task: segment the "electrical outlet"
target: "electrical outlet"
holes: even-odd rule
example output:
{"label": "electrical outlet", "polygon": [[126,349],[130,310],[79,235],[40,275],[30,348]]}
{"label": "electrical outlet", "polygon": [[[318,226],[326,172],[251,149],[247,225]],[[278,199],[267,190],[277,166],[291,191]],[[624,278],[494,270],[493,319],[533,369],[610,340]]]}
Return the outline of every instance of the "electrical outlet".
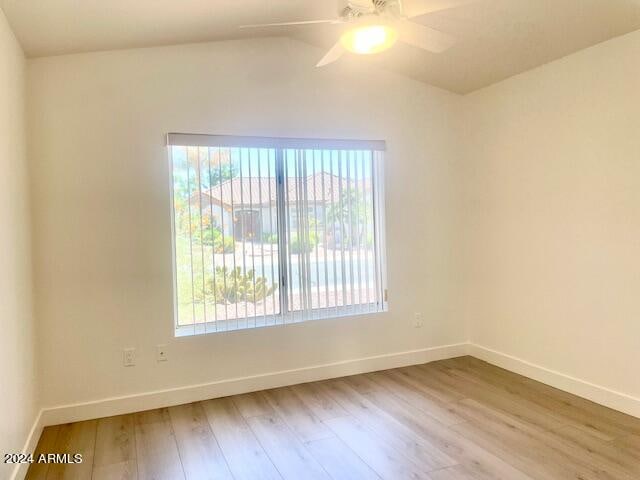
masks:
{"label": "electrical outlet", "polygon": [[414,315],[414,319],[413,324],[414,328],[422,328],[424,325],[422,314],[423,313],[417,312]]}
{"label": "electrical outlet", "polygon": [[136,356],[136,352],[135,348],[126,348],[123,352],[123,365],[126,367],[134,366],[135,364]]}
{"label": "electrical outlet", "polygon": [[167,361],[168,359],[167,346],[165,345],[157,345],[156,356],[157,361],[160,362]]}

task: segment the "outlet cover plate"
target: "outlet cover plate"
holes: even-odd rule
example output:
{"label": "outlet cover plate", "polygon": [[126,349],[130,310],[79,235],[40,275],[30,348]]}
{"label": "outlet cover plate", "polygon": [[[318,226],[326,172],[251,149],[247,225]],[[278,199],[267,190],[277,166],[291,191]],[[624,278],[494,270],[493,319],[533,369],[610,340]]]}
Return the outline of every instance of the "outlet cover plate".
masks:
{"label": "outlet cover plate", "polygon": [[136,356],[136,352],[135,348],[127,348],[123,350],[123,366],[128,367],[135,366]]}
{"label": "outlet cover plate", "polygon": [[168,357],[167,346],[165,345],[157,345],[156,354],[156,358],[158,362],[161,362],[168,361]]}

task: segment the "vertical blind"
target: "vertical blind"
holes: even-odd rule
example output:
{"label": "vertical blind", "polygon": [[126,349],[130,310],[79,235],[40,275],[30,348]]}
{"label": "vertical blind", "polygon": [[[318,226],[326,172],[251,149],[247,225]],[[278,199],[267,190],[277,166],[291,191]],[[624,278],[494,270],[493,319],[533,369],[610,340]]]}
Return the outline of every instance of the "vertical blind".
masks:
{"label": "vertical blind", "polygon": [[186,335],[277,325],[316,319],[381,311],[386,308],[384,237],[383,142],[169,134],[168,139],[172,175],[171,188],[173,222],[175,314],[177,334]]}

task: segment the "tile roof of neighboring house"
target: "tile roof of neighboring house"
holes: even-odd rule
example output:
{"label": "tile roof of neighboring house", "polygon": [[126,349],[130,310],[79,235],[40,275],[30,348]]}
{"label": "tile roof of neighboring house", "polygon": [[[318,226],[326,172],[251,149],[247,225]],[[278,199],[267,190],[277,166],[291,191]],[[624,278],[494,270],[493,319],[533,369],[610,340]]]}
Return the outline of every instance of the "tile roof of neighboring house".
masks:
{"label": "tile roof of neighboring house", "polygon": [[[276,179],[272,177],[235,177],[215,186],[208,191],[202,191],[203,196],[208,196],[217,203],[238,206],[242,205],[247,206],[269,205],[276,202]],[[339,185],[340,177],[326,172],[319,172],[307,177],[307,195],[308,201],[321,203],[339,201]],[[303,198],[300,184],[296,185],[296,178],[289,177],[287,181],[288,195],[292,203]],[[346,187],[346,180],[342,177],[342,189]],[[362,190],[362,181],[358,181],[358,187]],[[355,185],[352,179],[350,184]],[[323,189],[323,177],[324,179],[324,192]]]}

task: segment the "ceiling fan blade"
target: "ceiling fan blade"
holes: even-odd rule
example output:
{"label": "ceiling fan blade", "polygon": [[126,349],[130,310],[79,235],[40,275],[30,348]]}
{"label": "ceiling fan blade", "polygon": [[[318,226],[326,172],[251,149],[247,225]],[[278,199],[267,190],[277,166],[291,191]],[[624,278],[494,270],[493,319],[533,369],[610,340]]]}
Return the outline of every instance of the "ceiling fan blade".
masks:
{"label": "ceiling fan blade", "polygon": [[406,20],[400,20],[397,25],[400,41],[434,53],[440,53],[450,48],[456,43],[456,39],[452,36],[429,27]]}
{"label": "ceiling fan blade", "polygon": [[345,52],[344,48],[340,42],[337,42],[317,64],[316,67],[321,67],[329,64],[334,62],[340,58]]}
{"label": "ceiling fan blade", "polygon": [[325,24],[330,23],[334,24],[343,22],[339,19],[333,19],[331,20],[311,20],[307,21],[285,22],[260,24],[241,25],[239,28],[242,29],[272,27],[289,26],[302,25]]}
{"label": "ceiling fan blade", "polygon": [[437,12],[440,11],[459,7],[480,1],[481,0],[403,0],[402,5],[404,15],[408,18],[411,18]]}

